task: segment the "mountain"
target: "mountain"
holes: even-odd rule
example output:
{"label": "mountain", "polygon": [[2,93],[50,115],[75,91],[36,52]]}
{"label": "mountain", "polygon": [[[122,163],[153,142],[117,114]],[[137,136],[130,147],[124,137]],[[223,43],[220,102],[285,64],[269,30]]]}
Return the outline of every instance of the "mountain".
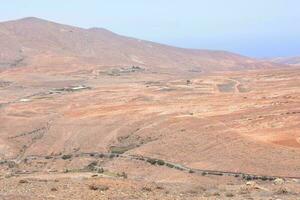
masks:
{"label": "mountain", "polygon": [[149,67],[176,68],[191,67],[206,71],[213,70],[219,70],[261,68],[274,66],[274,64],[262,61],[258,61],[254,59],[228,52],[222,51],[199,50],[178,48],[147,41],[132,38],[119,35],[105,29],[97,28],[85,29],[56,23],[36,18],[31,17],[13,21],[0,23],[0,67],[10,67],[26,65],[45,66],[70,66],[70,64],[84,64],[108,66],[125,65],[136,65]]}

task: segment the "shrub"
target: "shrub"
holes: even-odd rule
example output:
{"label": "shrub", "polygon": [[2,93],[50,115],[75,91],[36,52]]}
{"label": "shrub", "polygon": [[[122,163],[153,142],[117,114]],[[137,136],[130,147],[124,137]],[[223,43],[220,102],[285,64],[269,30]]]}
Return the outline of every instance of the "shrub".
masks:
{"label": "shrub", "polygon": [[244,179],[248,181],[253,180],[253,177],[249,175],[245,176]]}
{"label": "shrub", "polygon": [[170,168],[174,168],[174,165],[170,163],[166,163],[166,166]]}
{"label": "shrub", "polygon": [[97,173],[104,173],[104,169],[102,167],[98,167],[97,169]]}
{"label": "shrub", "polygon": [[115,157],[116,155],[113,153],[109,155],[110,160],[111,159]]}
{"label": "shrub", "polygon": [[53,157],[51,156],[45,156],[45,159],[51,159]]}
{"label": "shrub", "polygon": [[123,178],[126,179],[128,178],[127,174],[124,172],[120,173],[122,174],[118,174],[118,176]]}
{"label": "shrub", "polygon": [[227,194],[226,192],[226,197],[234,197],[234,194],[230,192],[228,192]]}
{"label": "shrub", "polygon": [[94,157],[96,155],[93,153],[88,154],[92,157]]}
{"label": "shrub", "polygon": [[100,155],[99,153],[99,158],[104,158],[105,156],[102,152]]}
{"label": "shrub", "polygon": [[17,164],[13,161],[9,161],[8,163],[8,167],[11,168],[17,167],[16,166]]}
{"label": "shrub", "polygon": [[156,160],[154,159],[148,158],[147,161],[148,162],[153,165],[157,164],[156,163]]}
{"label": "shrub", "polygon": [[105,191],[109,189],[109,187],[104,185],[99,185],[91,184],[93,185],[89,185],[89,189],[92,190]]}
{"label": "shrub", "polygon": [[23,179],[22,179],[18,182],[22,184],[24,183],[28,183],[28,181]]}
{"label": "shrub", "polygon": [[114,146],[110,148],[110,152],[116,154],[122,154],[126,152],[127,151],[128,151],[134,147],[130,146],[119,147]]}
{"label": "shrub", "polygon": [[89,170],[93,171],[97,165],[97,163],[98,162],[94,161],[90,163],[86,168]]}
{"label": "shrub", "polygon": [[162,160],[158,160],[155,162],[159,165],[165,165],[165,162]]}
{"label": "shrub", "polygon": [[64,155],[63,154],[62,159],[64,159],[65,160],[73,158],[72,157],[72,155],[68,154]]}
{"label": "shrub", "polygon": [[287,194],[290,192],[286,189],[288,188],[282,187],[281,187],[275,191],[276,196],[277,195],[282,195]]}

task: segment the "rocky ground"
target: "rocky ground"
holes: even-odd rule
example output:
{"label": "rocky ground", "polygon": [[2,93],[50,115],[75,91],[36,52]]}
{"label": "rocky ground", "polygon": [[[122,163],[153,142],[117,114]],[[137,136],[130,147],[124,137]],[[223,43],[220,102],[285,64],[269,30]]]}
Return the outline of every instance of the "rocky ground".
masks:
{"label": "rocky ground", "polygon": [[134,66],[114,67],[102,67],[76,71],[55,70],[46,68],[37,69],[29,66],[24,68],[14,68],[0,73],[0,199],[275,199],[299,199],[300,157],[300,139],[299,130],[300,112],[299,108],[300,98],[300,73],[299,69],[281,70],[267,70],[202,74],[196,70],[178,74],[170,70],[154,71],[148,68]]}

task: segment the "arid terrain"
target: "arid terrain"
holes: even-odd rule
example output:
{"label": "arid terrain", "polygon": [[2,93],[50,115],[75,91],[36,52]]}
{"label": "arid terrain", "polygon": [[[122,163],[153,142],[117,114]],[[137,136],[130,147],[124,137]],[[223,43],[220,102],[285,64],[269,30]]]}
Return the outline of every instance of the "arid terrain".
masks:
{"label": "arid terrain", "polygon": [[27,18],[22,20],[0,23],[0,199],[178,199],[300,199],[300,67],[294,65],[261,61],[223,51],[191,50],[172,47],[121,36],[103,29],[84,29],[62,25],[34,18]]}
{"label": "arid terrain", "polygon": [[298,56],[294,57],[280,57],[269,59],[269,61],[270,61],[281,64],[287,64],[293,66],[300,66],[300,57]]}

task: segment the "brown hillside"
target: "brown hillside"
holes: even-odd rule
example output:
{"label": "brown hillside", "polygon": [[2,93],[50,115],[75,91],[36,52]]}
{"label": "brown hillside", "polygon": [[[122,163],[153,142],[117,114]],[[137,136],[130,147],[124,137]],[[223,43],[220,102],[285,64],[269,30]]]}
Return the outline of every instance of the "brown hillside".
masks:
{"label": "brown hillside", "polygon": [[[20,20],[5,22],[0,24],[0,44],[1,48],[0,63],[1,67],[19,66],[23,64],[48,65],[57,65],[61,66],[73,63],[79,63],[104,65],[137,65],[153,67],[191,68],[191,67],[206,71],[211,70],[245,69],[260,67],[260,68],[269,67],[273,65],[266,62],[262,63],[250,58],[227,52],[221,51],[195,50],[178,48],[132,38],[122,36],[101,28],[84,29],[55,23],[37,18],[25,18]],[[50,62],[48,58],[57,60],[55,62]]]}

